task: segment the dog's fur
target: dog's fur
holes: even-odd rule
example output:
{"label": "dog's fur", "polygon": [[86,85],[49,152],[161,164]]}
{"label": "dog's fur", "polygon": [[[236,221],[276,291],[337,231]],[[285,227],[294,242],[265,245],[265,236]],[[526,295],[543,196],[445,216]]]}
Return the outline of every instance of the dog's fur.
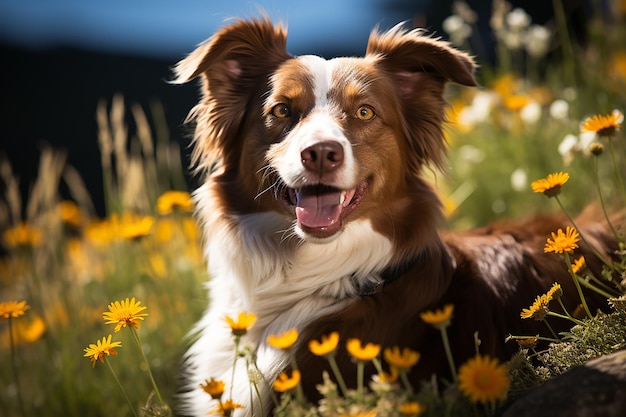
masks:
{"label": "dog's fur", "polygon": [[[209,267],[210,307],[196,327],[197,338],[186,355],[183,368],[185,381],[182,412],[203,417],[214,405],[199,384],[212,377],[231,383],[234,341],[223,317],[245,310],[257,314],[258,321],[241,342],[255,348],[259,368],[270,383],[287,366],[285,354],[266,345],[266,337],[294,327],[299,330],[298,359],[306,392],[313,397],[326,362],[307,353],[306,341],[338,330],[343,341],[351,337],[388,346],[411,347],[422,355],[411,376],[415,382],[434,374],[450,378],[438,331],[420,321],[419,312],[454,303],[454,319],[448,333],[457,364],[476,353],[474,333],[478,332],[481,353],[507,359],[517,346],[503,341],[508,334],[531,335],[546,331],[538,321],[520,319],[520,311],[557,281],[563,286],[565,304],[572,310],[579,302],[561,258],[542,252],[547,235],[568,222],[555,217],[537,218],[522,224],[500,224],[465,233],[439,232],[442,205],[422,174],[425,166],[444,167],[444,88],[447,81],[469,86],[475,85],[473,59],[444,42],[398,27],[381,34],[372,32],[364,58],[323,59],[316,56],[291,57],[286,51],[286,30],[264,19],[236,22],[222,29],[176,66],[176,82],[183,83],[201,77],[203,98],[189,115],[195,122],[195,161],[208,177],[195,194],[198,217],[203,226]],[[249,386],[243,364],[235,370],[234,400],[246,406],[242,414],[251,413]],[[582,232],[607,255],[615,245],[602,226],[589,223]],[[355,370],[342,346],[338,358],[349,385]],[[601,266],[583,245],[589,266],[597,271]],[[269,385],[260,384],[265,405],[269,404]]]}

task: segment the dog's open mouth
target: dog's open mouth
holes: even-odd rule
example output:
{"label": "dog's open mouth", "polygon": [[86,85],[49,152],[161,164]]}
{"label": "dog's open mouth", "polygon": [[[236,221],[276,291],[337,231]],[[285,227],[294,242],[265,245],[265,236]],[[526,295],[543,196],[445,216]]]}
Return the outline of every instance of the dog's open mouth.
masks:
{"label": "dog's open mouth", "polygon": [[357,208],[367,187],[367,181],[363,181],[357,188],[350,190],[341,190],[337,188],[325,185],[306,186],[298,189],[287,188],[285,199],[288,205],[295,207],[295,214],[299,225],[303,232],[319,238],[326,238],[332,236],[341,229],[343,219]]}

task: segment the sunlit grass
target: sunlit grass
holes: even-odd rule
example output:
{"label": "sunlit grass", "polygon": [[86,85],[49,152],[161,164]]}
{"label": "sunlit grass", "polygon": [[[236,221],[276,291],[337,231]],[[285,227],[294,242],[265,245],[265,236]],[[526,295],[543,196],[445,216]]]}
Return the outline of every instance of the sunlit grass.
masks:
{"label": "sunlit grass", "polygon": [[[182,194],[167,194],[182,175],[179,163],[169,166],[156,162],[179,159],[178,151],[167,144],[143,148],[143,153],[125,152],[137,148],[127,131],[123,137],[118,132],[116,153],[109,155],[112,163],[103,165],[110,183],[107,196],[108,206],[106,218],[95,218],[83,184],[67,173],[71,171],[56,151],[46,150],[42,156],[42,173],[28,201],[22,202],[8,161],[2,161],[2,178],[8,187],[4,197],[3,244],[8,254],[0,260],[2,302],[8,298],[24,298],[32,308],[13,327],[20,392],[28,415],[103,416],[133,414],[106,367],[92,367],[78,359],[84,347],[103,336],[106,328],[101,314],[112,301],[135,296],[151,307],[150,315],[141,328],[140,337],[152,372],[166,402],[174,405],[177,386],[177,368],[184,346],[185,336],[206,305],[206,293],[201,284],[207,279],[200,243],[200,236],[187,200],[181,199]],[[120,332],[116,337],[125,347],[110,362],[137,411],[145,405],[152,388],[147,368],[132,350],[134,342],[130,333]],[[0,380],[0,403],[9,405],[6,416],[19,416],[18,387],[9,373],[1,372]],[[101,136],[122,131],[124,116],[122,101],[118,98],[113,103],[110,120],[101,132]],[[0,355],[8,358],[10,342],[8,326],[3,321],[0,325]],[[74,198],[72,202],[61,199],[58,186],[64,181]],[[170,204],[166,201],[156,202],[161,195],[170,196]],[[102,116],[106,109],[103,104],[99,111]],[[143,188],[133,188],[138,182]],[[159,169],[143,169],[152,166]]]}

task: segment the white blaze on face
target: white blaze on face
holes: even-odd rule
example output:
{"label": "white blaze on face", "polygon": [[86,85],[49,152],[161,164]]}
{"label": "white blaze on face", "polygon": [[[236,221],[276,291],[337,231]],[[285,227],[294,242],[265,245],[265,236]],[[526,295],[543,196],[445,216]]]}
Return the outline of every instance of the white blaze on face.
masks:
{"label": "white blaze on face", "polygon": [[344,161],[342,167],[335,172],[332,181],[324,184],[341,189],[354,189],[358,183],[352,147],[337,118],[339,114],[337,109],[333,109],[333,103],[329,103],[328,95],[332,85],[332,74],[336,65],[336,60],[328,61],[319,57],[310,55],[296,58],[307,66],[312,76],[313,93],[315,105],[311,111],[287,136],[284,141],[287,146],[286,150],[275,163],[275,167],[287,186],[297,189],[307,185],[316,185],[319,181],[307,172],[302,163],[301,151],[321,142],[334,141],[342,146],[344,153]]}

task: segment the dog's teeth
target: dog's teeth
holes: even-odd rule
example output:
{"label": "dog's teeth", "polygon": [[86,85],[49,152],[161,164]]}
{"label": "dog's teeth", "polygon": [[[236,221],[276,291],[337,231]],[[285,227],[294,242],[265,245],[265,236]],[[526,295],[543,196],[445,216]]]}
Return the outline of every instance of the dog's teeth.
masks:
{"label": "dog's teeth", "polygon": [[340,205],[344,205],[343,204],[346,198],[346,194],[348,194],[344,191],[343,190],[340,194]]}

